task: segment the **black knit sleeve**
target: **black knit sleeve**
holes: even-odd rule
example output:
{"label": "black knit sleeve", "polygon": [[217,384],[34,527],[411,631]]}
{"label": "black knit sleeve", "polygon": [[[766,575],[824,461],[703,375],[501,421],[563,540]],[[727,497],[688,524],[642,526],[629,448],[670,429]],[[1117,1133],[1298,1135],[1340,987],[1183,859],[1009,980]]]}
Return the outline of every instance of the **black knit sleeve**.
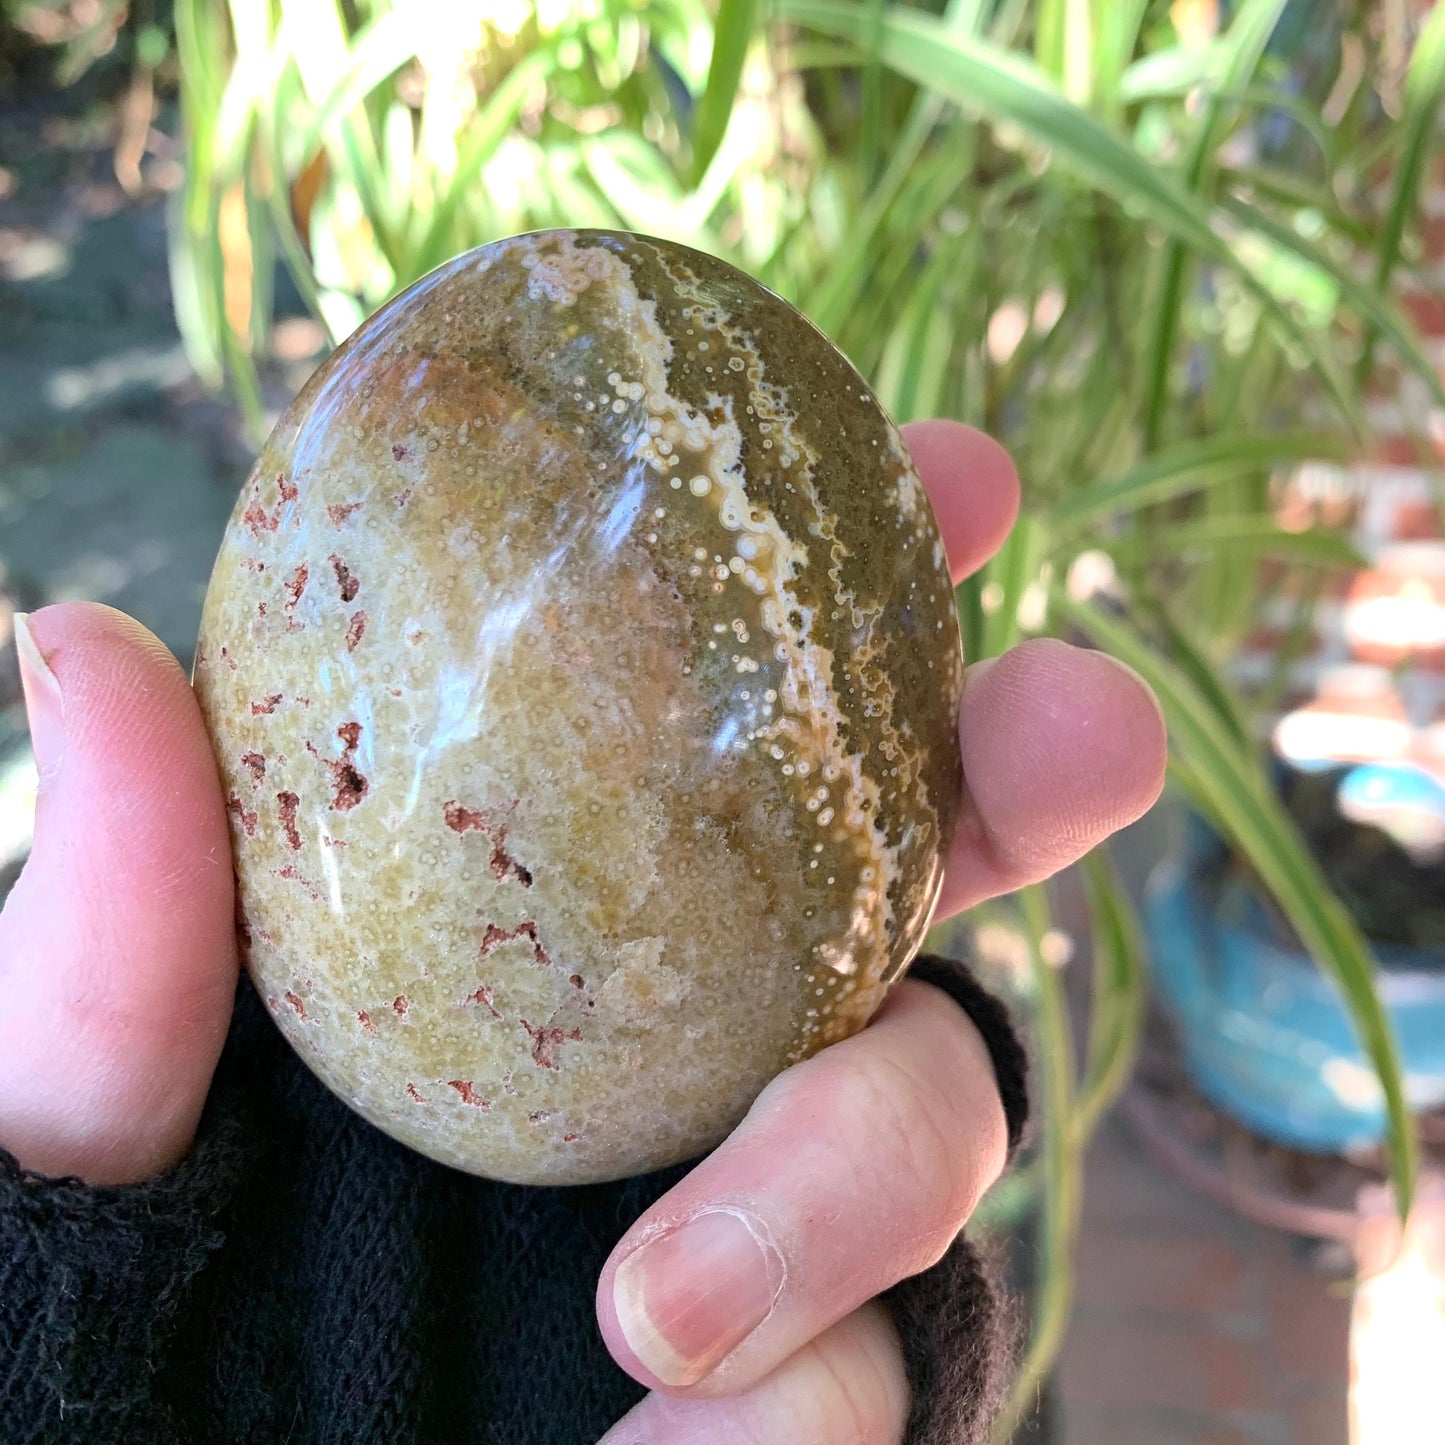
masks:
{"label": "black knit sleeve", "polygon": [[[383,1136],[331,1094],[289,1048],[244,980],[231,1033],[192,1154],[161,1179],[120,1189],[29,1174],[0,1151],[0,1440],[7,1445],[180,1445],[282,1439],[308,1445],[354,1440],[472,1439],[506,1445],[585,1445],[601,1436],[644,1392],[608,1359],[593,1317],[593,1284],[620,1233],[685,1173],[685,1166],[621,1183],[568,1190],[524,1189],[450,1171]],[[885,1296],[900,1331],[914,1400],[908,1445],[971,1445],[982,1440],[1008,1368],[1005,1300],[971,1247],[960,1240],[943,1261]],[[977,1023],[992,1052],[1013,1141],[1026,1116],[1023,1055],[1001,1009],[956,965],[925,958],[914,974],[949,990]]]}
{"label": "black knit sleeve", "polygon": [[[1006,1392],[1016,1333],[1007,1300],[981,1253],[961,1235],[938,1265],[897,1285],[883,1297],[896,1322],[913,1395],[906,1445],[982,1445]],[[960,963],[926,954],[914,963],[910,976],[941,988],[965,1010],[984,1040],[992,1059],[1007,1122],[1010,1157],[1017,1150],[1028,1121],[1027,1057],[1005,1009]]]}
{"label": "black knit sleeve", "polygon": [[221,1119],[177,1168],[154,1180],[131,1186],[95,1187],[74,1178],[51,1178],[23,1169],[12,1155],[0,1149],[0,1439],[12,1445],[69,1440],[141,1440],[166,1445],[188,1438],[153,1391],[157,1360],[166,1354],[193,1281],[222,1240],[213,1218],[243,1167],[234,1127]]}

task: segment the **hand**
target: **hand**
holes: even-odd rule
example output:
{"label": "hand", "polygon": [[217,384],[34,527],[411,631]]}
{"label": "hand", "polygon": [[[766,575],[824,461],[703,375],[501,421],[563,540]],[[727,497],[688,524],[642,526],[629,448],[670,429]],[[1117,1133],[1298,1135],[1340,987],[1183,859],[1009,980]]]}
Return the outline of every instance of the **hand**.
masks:
{"label": "hand", "polygon": [[[900,1438],[909,1398],[889,1317],[866,1300],[941,1256],[1004,1161],[1004,1122],[985,1048],[961,1008],[925,984],[903,983],[868,1030],[787,1072],[765,1091],[734,1135],[628,1231],[603,1274],[599,1294],[600,1326],[618,1363],[655,1391],[607,1437],[608,1445],[702,1445],[822,1439],[888,1445]],[[143,1179],[176,1163],[189,1147],[228,1025],[236,978],[229,840],[221,791],[201,716],[183,673],[158,641],[122,614],[91,604],[63,604],[40,611],[16,632],[41,783],[33,854],[0,919],[0,1142],[31,1169],[112,1184]],[[959,727],[970,798],[946,871],[944,913],[1055,873],[1151,805],[1161,786],[1165,743],[1157,706],[1135,676],[1103,656],[1040,640],[970,668]],[[908,428],[908,441],[933,500],[956,579],[979,567],[1004,539],[1017,513],[1018,478],[998,445],[958,424],[931,422]],[[748,1276],[748,1247],[765,1273]]]}

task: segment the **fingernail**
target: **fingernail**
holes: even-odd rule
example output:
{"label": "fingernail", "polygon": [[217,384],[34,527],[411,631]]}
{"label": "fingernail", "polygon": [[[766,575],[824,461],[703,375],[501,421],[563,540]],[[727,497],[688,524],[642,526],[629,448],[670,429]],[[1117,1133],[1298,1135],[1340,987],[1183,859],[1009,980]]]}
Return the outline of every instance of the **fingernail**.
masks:
{"label": "fingernail", "polygon": [[640,1362],[665,1385],[678,1387],[694,1384],[708,1375],[769,1316],[781,1290],[785,1272],[782,1257],[758,1222],[739,1212],[712,1209],[636,1250],[619,1267],[614,1281],[614,1305],[625,1340]]}
{"label": "fingernail", "polygon": [[64,741],[63,701],[58,681],[45,659],[29,626],[27,613],[15,612],[13,616],[14,633],[33,751],[37,770],[42,779],[52,776],[59,769]]}

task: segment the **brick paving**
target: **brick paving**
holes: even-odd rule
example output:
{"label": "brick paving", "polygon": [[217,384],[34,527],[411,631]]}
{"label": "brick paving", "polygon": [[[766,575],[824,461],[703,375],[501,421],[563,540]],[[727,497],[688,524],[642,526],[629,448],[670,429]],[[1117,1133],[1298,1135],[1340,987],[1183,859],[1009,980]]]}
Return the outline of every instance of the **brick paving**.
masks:
{"label": "brick paving", "polygon": [[1321,1266],[1319,1252],[1288,1237],[1257,1227],[1203,1200],[1149,1159],[1124,1122],[1111,1119],[1101,1131],[1088,1161],[1075,1314],[1058,1373],[1058,1445],[1349,1445],[1347,1407],[1350,1296]]}

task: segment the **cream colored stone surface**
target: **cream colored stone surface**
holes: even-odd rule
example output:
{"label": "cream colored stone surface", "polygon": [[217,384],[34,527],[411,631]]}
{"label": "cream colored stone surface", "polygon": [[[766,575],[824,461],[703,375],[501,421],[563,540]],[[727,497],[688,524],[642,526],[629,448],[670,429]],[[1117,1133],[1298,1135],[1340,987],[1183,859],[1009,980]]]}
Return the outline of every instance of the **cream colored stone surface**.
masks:
{"label": "cream colored stone surface", "polygon": [[962,789],[955,731],[962,661],[946,568],[931,513],[897,434],[852,368],[801,316],[735,270],[682,248],[610,232],[550,232],[500,243],[454,260],[379,314],[323,367],[277,426],[237,507],[209,589],[195,675],[231,806],[246,962],[279,1027],[326,1084],[376,1124],[424,1153],[460,1168],[525,1183],[583,1182],[643,1172],[716,1144],[778,1070],[864,1024],[923,937]]}

